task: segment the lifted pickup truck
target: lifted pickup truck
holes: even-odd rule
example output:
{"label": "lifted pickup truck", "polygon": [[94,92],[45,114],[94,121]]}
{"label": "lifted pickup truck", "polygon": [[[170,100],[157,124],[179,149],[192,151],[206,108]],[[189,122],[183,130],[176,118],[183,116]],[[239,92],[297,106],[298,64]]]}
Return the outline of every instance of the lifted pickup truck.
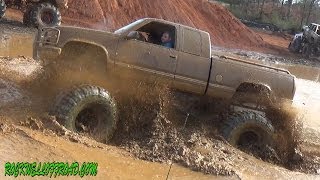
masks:
{"label": "lifted pickup truck", "polygon": [[[156,77],[173,88],[182,91],[200,95],[221,98],[231,102],[229,115],[221,131],[223,136],[233,145],[238,146],[247,135],[257,143],[271,143],[275,129],[271,122],[266,116],[264,112],[268,107],[285,101],[291,102],[295,93],[295,77],[285,70],[272,67],[252,62],[223,56],[219,57],[211,54],[211,43],[209,34],[201,30],[159,19],[145,18],[132,23],[114,32],[114,33],[83,28],[62,26],[54,28],[40,28],[35,43],[34,58],[50,62],[70,62],[71,66],[87,61],[87,66],[81,70],[91,71],[91,75],[97,73],[98,68],[104,68],[106,74],[94,75],[90,85],[78,87],[58,99],[53,109],[53,113],[65,127],[75,131],[83,131],[79,124],[90,126],[78,115],[91,111],[105,125],[97,123],[89,125],[104,129],[104,141],[108,141],[116,129],[117,116],[116,103],[112,96],[112,88],[120,83],[123,76],[128,76],[142,81],[155,80],[149,77]],[[98,76],[104,76],[109,81],[115,83],[111,86],[102,88],[95,83],[95,79],[102,79]],[[165,38],[163,34],[167,34],[166,40],[170,40],[171,48],[162,43]],[[100,64],[96,64],[96,60],[101,60]],[[87,56],[82,54],[92,54]],[[72,77],[62,77],[67,79]]]}
{"label": "lifted pickup truck", "polygon": [[314,56],[319,57],[320,55],[320,25],[315,23],[311,23],[310,25],[306,26],[303,27],[302,32],[303,33],[296,34],[293,39],[291,43],[290,41],[289,47],[288,47],[291,52],[299,53],[300,51],[306,57]]}

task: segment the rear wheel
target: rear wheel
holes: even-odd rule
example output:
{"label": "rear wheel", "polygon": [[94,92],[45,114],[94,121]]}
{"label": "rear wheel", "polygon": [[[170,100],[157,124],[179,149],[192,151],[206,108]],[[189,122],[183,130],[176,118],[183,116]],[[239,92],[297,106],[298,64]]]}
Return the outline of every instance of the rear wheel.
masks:
{"label": "rear wheel", "polygon": [[57,117],[58,121],[68,129],[79,133],[83,133],[88,135],[92,137],[98,141],[104,143],[109,141],[114,133],[116,128],[117,120],[117,110],[115,101],[105,89],[96,86],[84,85],[67,92],[58,97],[57,101],[52,110],[51,114]]}
{"label": "rear wheel", "polygon": [[275,130],[271,123],[267,118],[256,112],[252,111],[240,111],[238,112],[233,112],[229,114],[227,119],[224,124],[222,130],[222,134],[227,141],[232,145],[241,149],[247,150],[251,151],[252,148],[264,148],[265,146],[269,146],[273,147],[274,143]]}
{"label": "rear wheel", "polygon": [[34,6],[31,11],[31,17],[30,21],[33,25],[33,26],[37,27],[41,26],[42,27],[52,27],[57,26],[61,24],[61,14],[59,10],[53,5],[49,3],[41,3]]}
{"label": "rear wheel", "polygon": [[308,58],[310,57],[312,52],[311,45],[308,43],[307,43],[303,46],[302,51],[303,57]]}
{"label": "rear wheel", "polygon": [[0,0],[0,18],[4,17],[6,9],[6,5],[4,0]]}

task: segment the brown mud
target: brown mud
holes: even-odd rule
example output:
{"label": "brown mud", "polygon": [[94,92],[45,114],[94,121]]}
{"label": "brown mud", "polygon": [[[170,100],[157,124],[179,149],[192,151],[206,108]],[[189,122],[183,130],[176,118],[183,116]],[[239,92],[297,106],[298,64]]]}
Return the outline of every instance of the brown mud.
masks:
{"label": "brown mud", "polygon": [[[277,166],[271,158],[271,163],[264,162],[232,147],[221,138],[217,129],[219,124],[221,104],[211,103],[210,106],[204,105],[203,100],[184,93],[170,91],[165,87],[157,88],[157,93],[151,93],[154,88],[140,84],[131,84],[130,87],[140,87],[140,91],[134,92],[137,88],[129,88],[132,94],[122,94],[118,97],[119,101],[121,122],[114,138],[111,143],[117,147],[98,143],[83,135],[69,132],[62,127],[51,117],[47,115],[47,109],[52,102],[48,101],[46,95],[48,89],[43,89],[37,93],[30,91],[30,85],[43,71],[43,65],[29,57],[31,53],[29,41],[16,41],[14,37],[29,36],[30,32],[2,33],[9,38],[6,43],[11,44],[9,53],[6,48],[0,48],[0,52],[7,56],[12,56],[17,58],[2,57],[0,61],[1,77],[0,95],[1,101],[0,119],[2,132],[0,136],[3,140],[0,144],[1,150],[0,157],[6,161],[27,161],[62,160],[97,161],[101,167],[101,174],[111,177],[127,178],[140,179],[164,179],[172,161],[173,165],[170,175],[172,179],[180,178],[185,179],[209,179],[215,177],[202,174],[206,173],[236,178],[280,178],[284,179],[299,178],[317,178],[317,172],[320,167],[319,156],[319,136],[320,129],[318,117],[320,96],[317,92],[320,71],[316,68],[312,68],[300,66],[293,66],[277,63],[276,66],[291,69],[298,78],[297,83],[297,91],[294,101],[295,107],[299,108],[298,120],[303,122],[302,134],[298,141],[298,146],[293,160],[299,163],[279,164],[284,167]],[[260,62],[273,63],[272,58],[268,59],[261,55]],[[25,47],[25,54],[21,54],[19,48]],[[295,115],[295,111],[288,109],[289,115]],[[131,157],[133,156],[148,161],[142,161]],[[196,173],[190,170],[199,171],[203,173]],[[73,71],[65,71],[66,75]],[[216,115],[212,115],[212,111],[216,111]],[[89,81],[91,76],[85,76]],[[235,57],[240,53],[233,53]],[[126,172],[122,174],[125,166]],[[152,86],[157,87],[158,83]],[[141,175],[135,172],[140,171]],[[81,75],[78,80],[82,80]]]}

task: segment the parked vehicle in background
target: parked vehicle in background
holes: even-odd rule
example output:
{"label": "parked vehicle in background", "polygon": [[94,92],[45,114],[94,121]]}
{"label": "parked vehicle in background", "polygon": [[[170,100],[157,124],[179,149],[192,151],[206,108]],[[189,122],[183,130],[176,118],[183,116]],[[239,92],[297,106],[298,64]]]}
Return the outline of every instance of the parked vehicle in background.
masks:
{"label": "parked vehicle in background", "polygon": [[61,24],[61,14],[59,9],[63,9],[68,7],[68,0],[0,0],[0,18],[2,18],[5,14],[5,10],[6,12],[7,8],[11,8],[18,9],[24,12],[23,21],[24,24],[30,26],[37,27],[44,26],[49,27],[53,27]]}
{"label": "parked vehicle in background", "polygon": [[309,57],[313,56],[318,57],[320,56],[320,25],[315,23],[311,23],[310,25],[306,26],[303,27],[302,32],[295,35],[293,39],[290,43],[288,49],[292,52],[298,53],[302,53],[305,57]]}

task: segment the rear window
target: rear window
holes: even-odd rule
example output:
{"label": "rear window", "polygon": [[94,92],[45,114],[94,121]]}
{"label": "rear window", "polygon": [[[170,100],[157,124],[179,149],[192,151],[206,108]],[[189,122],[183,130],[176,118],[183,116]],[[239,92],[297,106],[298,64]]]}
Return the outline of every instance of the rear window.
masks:
{"label": "rear window", "polygon": [[196,55],[200,55],[201,53],[201,48],[202,46],[201,41],[201,37],[200,32],[190,29],[184,29],[183,40],[183,46],[182,50],[183,52],[192,54]]}

